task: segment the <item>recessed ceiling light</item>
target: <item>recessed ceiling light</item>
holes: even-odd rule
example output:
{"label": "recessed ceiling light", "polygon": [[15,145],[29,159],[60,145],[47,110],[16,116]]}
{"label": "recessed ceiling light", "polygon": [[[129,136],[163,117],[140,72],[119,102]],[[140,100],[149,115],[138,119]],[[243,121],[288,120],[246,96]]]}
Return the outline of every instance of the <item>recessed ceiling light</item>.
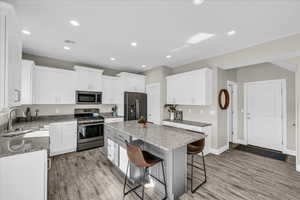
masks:
{"label": "recessed ceiling light", "polygon": [[21,32],[26,35],[31,35],[31,32],[27,30],[23,29]]}
{"label": "recessed ceiling light", "polygon": [[194,5],[200,5],[204,3],[204,0],[193,0]]}
{"label": "recessed ceiling light", "polygon": [[143,68],[144,68],[148,67],[145,65],[140,66]]}
{"label": "recessed ceiling light", "polygon": [[71,48],[68,46],[64,46],[65,51],[66,50],[70,50]]}
{"label": "recessed ceiling light", "polygon": [[167,55],[166,58],[170,59],[172,56],[171,55]]}
{"label": "recessed ceiling light", "polygon": [[198,33],[190,37],[187,41],[187,43],[192,44],[196,44],[208,39],[209,39],[215,36],[215,34],[209,33]]}
{"label": "recessed ceiling light", "polygon": [[116,59],[113,57],[110,58],[111,61],[115,61]]}
{"label": "recessed ceiling light", "polygon": [[70,20],[69,23],[74,26],[80,26],[79,22],[75,20]]}
{"label": "recessed ceiling light", "polygon": [[226,35],[231,36],[236,34],[236,31],[234,30],[232,30],[226,33],[228,34]]}
{"label": "recessed ceiling light", "polygon": [[138,45],[137,42],[133,42],[132,41],[131,46],[136,47]]}

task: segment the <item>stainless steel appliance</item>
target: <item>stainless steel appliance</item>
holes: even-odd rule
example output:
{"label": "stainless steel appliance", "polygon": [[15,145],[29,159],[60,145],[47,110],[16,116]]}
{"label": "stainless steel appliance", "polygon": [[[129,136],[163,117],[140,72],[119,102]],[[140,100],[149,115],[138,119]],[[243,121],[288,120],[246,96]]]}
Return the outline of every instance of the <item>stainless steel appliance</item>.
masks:
{"label": "stainless steel appliance", "polygon": [[147,121],[147,94],[145,93],[126,92],[125,92],[124,97],[124,120],[127,121],[134,120],[138,120],[142,115]]}
{"label": "stainless steel appliance", "polygon": [[178,120],[182,121],[183,119],[183,111],[175,111],[175,115],[174,119],[177,120]]}
{"label": "stainless steel appliance", "polygon": [[78,124],[77,146],[77,151],[80,151],[93,148],[104,146],[104,118],[100,116],[99,115],[99,109],[75,109],[75,117],[77,118]]}
{"label": "stainless steel appliance", "polygon": [[83,91],[76,91],[76,104],[101,104],[102,102],[102,92]]}

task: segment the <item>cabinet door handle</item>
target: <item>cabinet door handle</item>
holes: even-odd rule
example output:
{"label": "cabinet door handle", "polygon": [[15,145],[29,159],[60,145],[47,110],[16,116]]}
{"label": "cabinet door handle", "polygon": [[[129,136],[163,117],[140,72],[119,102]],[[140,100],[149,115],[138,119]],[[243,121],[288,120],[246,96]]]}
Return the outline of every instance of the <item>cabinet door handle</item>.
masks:
{"label": "cabinet door handle", "polygon": [[51,158],[48,158],[48,169],[49,171],[52,167],[52,162]]}

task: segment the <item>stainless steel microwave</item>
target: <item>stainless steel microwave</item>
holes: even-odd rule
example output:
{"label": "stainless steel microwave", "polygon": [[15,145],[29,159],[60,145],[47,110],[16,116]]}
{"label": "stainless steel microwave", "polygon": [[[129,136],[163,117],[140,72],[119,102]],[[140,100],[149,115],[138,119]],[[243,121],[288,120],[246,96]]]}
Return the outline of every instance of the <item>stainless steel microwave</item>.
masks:
{"label": "stainless steel microwave", "polygon": [[102,92],[98,92],[84,91],[76,91],[76,104],[101,104],[102,102]]}

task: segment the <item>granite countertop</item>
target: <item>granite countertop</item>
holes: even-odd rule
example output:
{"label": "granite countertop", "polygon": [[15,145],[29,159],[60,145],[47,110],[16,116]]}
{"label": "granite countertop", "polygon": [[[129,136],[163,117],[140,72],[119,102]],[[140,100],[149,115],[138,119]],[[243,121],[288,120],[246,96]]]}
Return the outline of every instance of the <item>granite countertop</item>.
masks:
{"label": "granite countertop", "polygon": [[176,120],[164,119],[163,121],[176,123],[188,125],[200,127],[205,127],[210,126],[213,124],[203,122],[199,122],[184,120]]}
{"label": "granite countertop", "polygon": [[45,149],[48,150],[50,145],[49,142],[50,140],[49,135],[49,131],[46,129],[40,129],[42,130],[37,130],[23,135],[12,137],[4,137],[0,136],[0,158],[3,157],[15,155],[20,154],[37,151]]}
{"label": "granite countertop", "polygon": [[124,116],[117,115],[117,116],[112,115],[112,113],[110,112],[106,113],[100,113],[100,117],[101,116],[105,118],[124,118]]}
{"label": "granite countertop", "polygon": [[75,115],[59,115],[55,116],[38,116],[40,117],[36,120],[31,121],[27,122],[26,121],[16,122],[13,124],[13,128],[24,128],[39,127],[43,127],[52,123],[65,122],[72,121],[76,121],[76,118],[73,116]]}
{"label": "granite countertop", "polygon": [[141,128],[137,122],[138,121],[128,121],[124,122],[120,122],[116,123],[106,124],[104,125],[118,131],[120,133],[129,135],[136,139],[139,139],[145,142],[164,150],[169,151],[182,147],[188,144],[204,138],[206,136],[203,134],[194,132],[182,129],[165,126],[158,125],[152,124],[148,124],[146,128]]}
{"label": "granite countertop", "polygon": [[41,116],[36,120],[28,122],[24,121],[18,121],[13,124],[13,129],[19,129],[17,128],[28,129],[33,129],[33,132],[17,136],[11,137],[4,137],[0,135],[0,158],[3,157],[30,152],[46,149],[49,150],[49,143],[50,141],[48,128],[43,128],[50,124],[60,122],[76,121],[75,115],[59,115],[57,116]]}

